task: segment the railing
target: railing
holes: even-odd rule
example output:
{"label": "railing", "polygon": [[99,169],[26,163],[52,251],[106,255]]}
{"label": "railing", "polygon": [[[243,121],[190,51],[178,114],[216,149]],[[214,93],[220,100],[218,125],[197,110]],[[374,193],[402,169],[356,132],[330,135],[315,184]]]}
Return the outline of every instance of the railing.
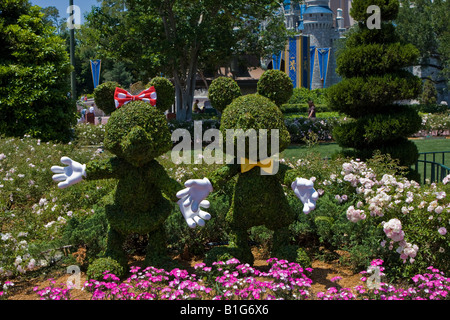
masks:
{"label": "railing", "polygon": [[[415,163],[415,170],[421,174],[424,183],[425,185],[429,179],[429,183],[437,182],[441,182],[446,176],[450,174],[450,168],[445,165],[445,155],[450,153],[450,151],[442,151],[438,152],[425,152],[419,154],[419,160]],[[420,159],[421,155],[424,159]],[[419,164],[422,166],[419,169]]]}

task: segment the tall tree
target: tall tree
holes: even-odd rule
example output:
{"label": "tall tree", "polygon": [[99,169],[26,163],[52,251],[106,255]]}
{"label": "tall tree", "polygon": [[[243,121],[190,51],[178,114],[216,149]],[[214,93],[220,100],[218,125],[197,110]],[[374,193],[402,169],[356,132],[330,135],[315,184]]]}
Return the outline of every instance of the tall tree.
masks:
{"label": "tall tree", "polygon": [[[421,124],[421,118],[412,108],[398,104],[397,101],[416,98],[421,90],[421,82],[419,78],[404,70],[404,68],[416,64],[419,52],[412,44],[403,43],[396,32],[392,20],[396,17],[398,10],[398,2],[394,0],[354,0],[350,14],[358,23],[354,31],[346,35],[345,46],[339,53],[337,59],[337,71],[343,78],[341,82],[330,87],[327,92],[330,105],[333,109],[349,116],[351,120],[336,127],[333,134],[341,147],[354,149],[357,156],[361,158],[371,157],[374,151],[378,150],[399,160],[401,165],[408,166],[412,165],[418,159],[418,152],[416,146],[406,138],[417,131]],[[381,10],[381,22],[379,28],[369,28],[366,23],[371,15],[367,13],[368,6],[373,4],[378,5]]]}
{"label": "tall tree", "polygon": [[[161,73],[173,79],[175,89],[177,118],[182,120],[190,117],[197,73],[200,67],[212,69],[229,62],[232,56],[244,53],[266,54],[265,50],[275,43],[285,43],[286,30],[272,27],[270,30],[282,31],[279,37],[270,37],[260,32],[260,22],[271,16],[274,11],[279,8],[279,2],[270,0],[229,0],[225,1],[203,0],[126,0],[126,9],[120,17],[109,14],[107,8],[97,8],[87,17],[90,26],[99,30],[101,35],[97,42],[101,46],[104,53],[119,59],[130,60],[136,67],[136,71],[144,81]],[[262,38],[265,42],[264,46],[259,45]]]}
{"label": "tall tree", "polygon": [[62,39],[55,34],[54,28],[43,21],[43,14],[38,6],[31,6],[28,0],[9,0],[0,2],[0,134],[5,134],[9,136],[22,136],[26,134],[46,140],[58,140],[67,141],[71,136],[71,128],[76,122],[76,112],[75,103],[67,97],[70,91],[69,76],[71,69],[70,61]]}

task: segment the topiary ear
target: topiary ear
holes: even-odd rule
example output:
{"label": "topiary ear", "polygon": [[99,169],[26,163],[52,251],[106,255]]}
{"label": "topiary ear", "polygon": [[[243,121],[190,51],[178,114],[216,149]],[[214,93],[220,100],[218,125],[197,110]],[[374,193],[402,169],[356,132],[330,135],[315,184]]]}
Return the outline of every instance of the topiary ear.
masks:
{"label": "topiary ear", "polygon": [[208,90],[208,97],[211,103],[212,107],[216,109],[218,112],[222,113],[224,110],[233,100],[242,95],[240,88],[236,82],[236,81],[231,78],[225,77],[219,77],[213,80]]}
{"label": "topiary ear", "polygon": [[257,93],[271,100],[279,107],[288,102],[291,97],[293,93],[293,84],[291,80],[287,74],[279,70],[270,69],[264,72],[258,82],[257,87]]}
{"label": "topiary ear", "polygon": [[115,111],[116,109],[114,98],[114,94],[117,87],[122,88],[122,87],[119,83],[112,81],[108,81],[101,84],[94,89],[94,99],[96,106],[106,114],[109,115]]}
{"label": "topiary ear", "polygon": [[153,87],[155,88],[157,95],[157,99],[156,108],[163,112],[170,109],[173,104],[175,100],[175,91],[174,86],[171,81],[163,77],[155,77],[147,84],[146,88]]}

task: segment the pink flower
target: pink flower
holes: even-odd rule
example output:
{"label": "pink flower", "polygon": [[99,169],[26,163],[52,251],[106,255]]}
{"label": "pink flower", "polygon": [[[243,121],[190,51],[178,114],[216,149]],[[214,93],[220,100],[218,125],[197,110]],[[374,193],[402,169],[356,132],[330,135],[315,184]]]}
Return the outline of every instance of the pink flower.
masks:
{"label": "pink flower", "polygon": [[439,234],[444,235],[448,232],[447,231],[445,227],[442,227],[438,229]]}

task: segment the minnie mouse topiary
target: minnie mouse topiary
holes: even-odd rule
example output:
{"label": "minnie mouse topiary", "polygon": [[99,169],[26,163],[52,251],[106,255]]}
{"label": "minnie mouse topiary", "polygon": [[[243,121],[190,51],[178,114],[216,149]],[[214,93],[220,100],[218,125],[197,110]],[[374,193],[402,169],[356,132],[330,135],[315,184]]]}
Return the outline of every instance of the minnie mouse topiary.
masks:
{"label": "minnie mouse topiary", "polygon": [[[55,173],[52,180],[59,181],[58,188],[65,188],[84,180],[108,179],[113,178],[118,180],[117,186],[107,198],[105,209],[109,227],[105,256],[115,260],[128,271],[127,258],[122,248],[126,235],[131,233],[148,234],[148,243],[145,264],[153,266],[165,266],[170,265],[172,260],[166,251],[167,245],[164,224],[174,206],[167,198],[177,202],[176,192],[182,187],[177,181],[170,178],[163,167],[155,159],[172,148],[171,135],[164,114],[155,107],[156,101],[156,92],[152,87],[133,97],[123,89],[117,88],[115,96],[117,110],[113,112],[106,125],[105,130],[104,148],[116,156],[103,160],[94,160],[85,164],[81,164],[67,157],[62,157],[61,161],[66,167],[54,166],[50,169]],[[189,214],[190,207],[181,207],[183,214]]]}

